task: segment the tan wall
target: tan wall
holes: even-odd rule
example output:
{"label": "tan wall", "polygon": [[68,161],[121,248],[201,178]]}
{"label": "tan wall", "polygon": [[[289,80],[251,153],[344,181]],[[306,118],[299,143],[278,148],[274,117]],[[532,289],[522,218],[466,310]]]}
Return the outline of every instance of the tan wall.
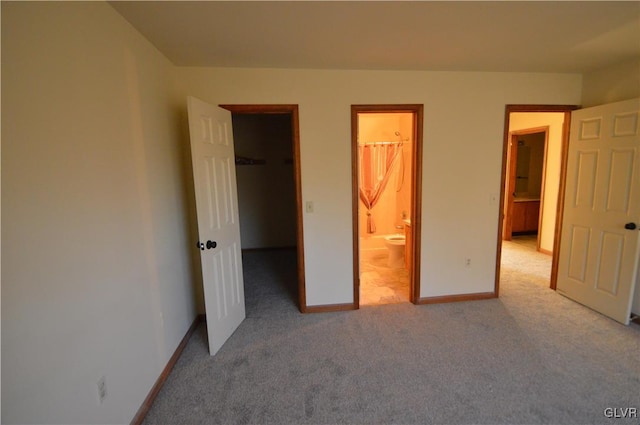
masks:
{"label": "tan wall", "polygon": [[[424,104],[422,212],[421,297],[486,292],[494,291],[496,242],[499,205],[495,200],[500,192],[500,184],[505,104],[575,104],[580,102],[581,75],[509,73],[305,70],[279,69],[178,68],[178,88],[184,96],[195,95],[212,104],[261,104],[265,103],[298,104],[300,113],[301,170],[303,201],[314,201],[315,212],[303,214],[307,305],[319,305],[349,303],[353,301],[353,267],[351,207],[351,133],[350,106],[356,104]],[[464,258],[472,258],[472,267],[465,267]]]}
{"label": "tan wall", "polygon": [[627,61],[588,73],[584,74],[583,78],[582,97],[582,106],[587,107],[640,97],[640,57],[638,59]]}
{"label": "tan wall", "polygon": [[[178,108],[171,92],[175,68],[105,2],[2,2],[2,301],[2,423],[63,423],[68,424],[129,423],[195,317],[192,265],[192,241],[189,236],[186,158],[179,132],[183,103]],[[104,375],[108,394],[102,406],[98,404],[97,381]]]}

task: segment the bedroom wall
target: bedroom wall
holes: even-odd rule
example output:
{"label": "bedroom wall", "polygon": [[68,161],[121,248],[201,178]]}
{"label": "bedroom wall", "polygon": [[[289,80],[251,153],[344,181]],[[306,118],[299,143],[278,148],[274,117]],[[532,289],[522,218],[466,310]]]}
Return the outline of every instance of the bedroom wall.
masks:
{"label": "bedroom wall", "polygon": [[[177,73],[177,89],[183,97],[193,95],[213,104],[298,104],[300,109],[300,134],[303,202],[314,201],[314,213],[304,213],[306,292],[308,306],[349,303],[353,302],[351,196],[350,107],[354,104],[376,104],[413,103],[424,104],[424,128],[421,297],[492,292],[494,285],[504,117],[505,104],[578,104],[581,100],[581,75],[509,73],[377,71],[205,68],[178,68]],[[467,257],[472,259],[472,267],[465,267],[464,261]]]}
{"label": "bedroom wall", "polygon": [[[192,68],[176,68],[107,4],[88,2],[2,2],[2,247],[2,423],[129,423],[202,305],[196,257],[191,255],[193,230],[188,149],[184,143],[186,95],[194,95],[212,103],[299,103],[303,201],[314,201],[314,213],[304,214],[307,302],[309,306],[352,302],[350,104],[417,103],[425,104],[423,174],[422,297],[493,291],[505,104],[579,104],[583,79],[578,75],[506,73],[415,72]],[[97,382],[104,375],[109,395],[101,405],[98,401]],[[470,268],[463,266],[466,256],[473,260]]]}
{"label": "bedroom wall", "polygon": [[640,58],[616,64],[587,73],[583,76],[583,86],[582,107],[587,107],[640,97]]}
{"label": "bedroom wall", "polygon": [[[175,67],[105,2],[2,2],[2,377],[2,423],[117,424],[129,423],[196,316],[189,229],[184,151],[179,133],[182,107],[176,108],[171,90]],[[97,381],[104,376],[108,395],[101,405],[98,400]]]}

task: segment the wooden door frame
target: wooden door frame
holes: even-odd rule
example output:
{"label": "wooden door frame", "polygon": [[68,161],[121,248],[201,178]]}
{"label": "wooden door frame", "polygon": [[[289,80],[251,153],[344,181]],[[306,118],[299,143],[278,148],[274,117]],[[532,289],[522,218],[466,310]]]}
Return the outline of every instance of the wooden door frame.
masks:
{"label": "wooden door frame", "polygon": [[561,162],[555,225],[550,282],[550,288],[555,290],[557,281],[559,249],[564,205],[566,178],[566,171],[571,115],[571,111],[579,109],[579,105],[522,105],[506,104],[505,110],[501,181],[500,186],[501,193],[499,202],[497,243],[495,277],[495,296],[499,296],[500,272],[502,244],[503,222],[505,218],[504,212],[507,157],[508,153],[510,114],[517,112],[531,113],[538,112],[559,112],[564,113],[561,147]]}
{"label": "wooden door frame", "polygon": [[413,139],[411,165],[412,190],[411,195],[411,222],[413,235],[412,252],[412,258],[410,270],[410,288],[409,299],[414,304],[418,304],[420,300],[420,261],[421,239],[422,161],[423,131],[423,112],[424,106],[420,104],[387,104],[373,105],[351,105],[351,144],[352,162],[351,166],[352,174],[352,216],[353,238],[353,269],[354,277],[353,290],[354,308],[359,310],[360,304],[359,290],[360,286],[359,243],[359,219],[358,154],[357,144],[358,140],[358,113],[413,113]]}
{"label": "wooden door frame", "polygon": [[234,113],[241,114],[278,114],[291,116],[292,134],[294,176],[296,207],[297,262],[298,266],[297,274],[298,278],[298,305],[300,312],[307,313],[308,309],[306,297],[303,225],[302,193],[301,180],[300,142],[299,121],[298,104],[224,104],[219,106]]}
{"label": "wooden door frame", "polygon": [[540,207],[538,221],[537,250],[551,255],[551,252],[541,250],[540,245],[540,231],[542,227],[543,210],[546,179],[546,173],[548,153],[549,133],[549,126],[537,127],[514,131],[509,132],[509,140],[507,156],[508,156],[508,172],[506,177],[507,181],[505,186],[506,212],[503,222],[503,232],[502,236],[503,240],[511,240],[512,234],[512,218],[514,205],[514,198],[510,195],[515,191],[517,162],[518,142],[518,137],[533,134],[544,133],[543,151],[544,150],[542,169],[540,201]]}

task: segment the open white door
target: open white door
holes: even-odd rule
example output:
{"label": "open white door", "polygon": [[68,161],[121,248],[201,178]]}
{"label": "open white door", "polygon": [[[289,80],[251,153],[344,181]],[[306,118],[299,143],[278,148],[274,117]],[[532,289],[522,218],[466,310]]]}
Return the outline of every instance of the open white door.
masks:
{"label": "open white door", "polygon": [[574,111],[572,116],[567,168],[566,189],[558,269],[557,290],[562,294],[624,324],[628,324],[639,259],[640,219],[640,98]]}
{"label": "open white door", "polygon": [[241,253],[240,248],[240,237],[234,150],[232,132],[231,113],[221,108],[207,104],[193,97],[188,97],[188,112],[199,237],[197,244],[201,254],[204,293],[210,355],[214,355],[245,318],[244,292]]}

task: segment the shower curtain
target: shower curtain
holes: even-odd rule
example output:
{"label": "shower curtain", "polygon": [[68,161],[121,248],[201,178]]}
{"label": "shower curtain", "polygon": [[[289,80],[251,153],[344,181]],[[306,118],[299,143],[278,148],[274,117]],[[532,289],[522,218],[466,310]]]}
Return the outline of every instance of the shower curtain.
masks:
{"label": "shower curtain", "polygon": [[387,185],[395,161],[398,157],[402,147],[402,143],[388,143],[373,143],[358,146],[359,162],[360,166],[359,171],[359,197],[367,209],[367,233],[375,233],[376,229],[371,210],[377,203]]}

